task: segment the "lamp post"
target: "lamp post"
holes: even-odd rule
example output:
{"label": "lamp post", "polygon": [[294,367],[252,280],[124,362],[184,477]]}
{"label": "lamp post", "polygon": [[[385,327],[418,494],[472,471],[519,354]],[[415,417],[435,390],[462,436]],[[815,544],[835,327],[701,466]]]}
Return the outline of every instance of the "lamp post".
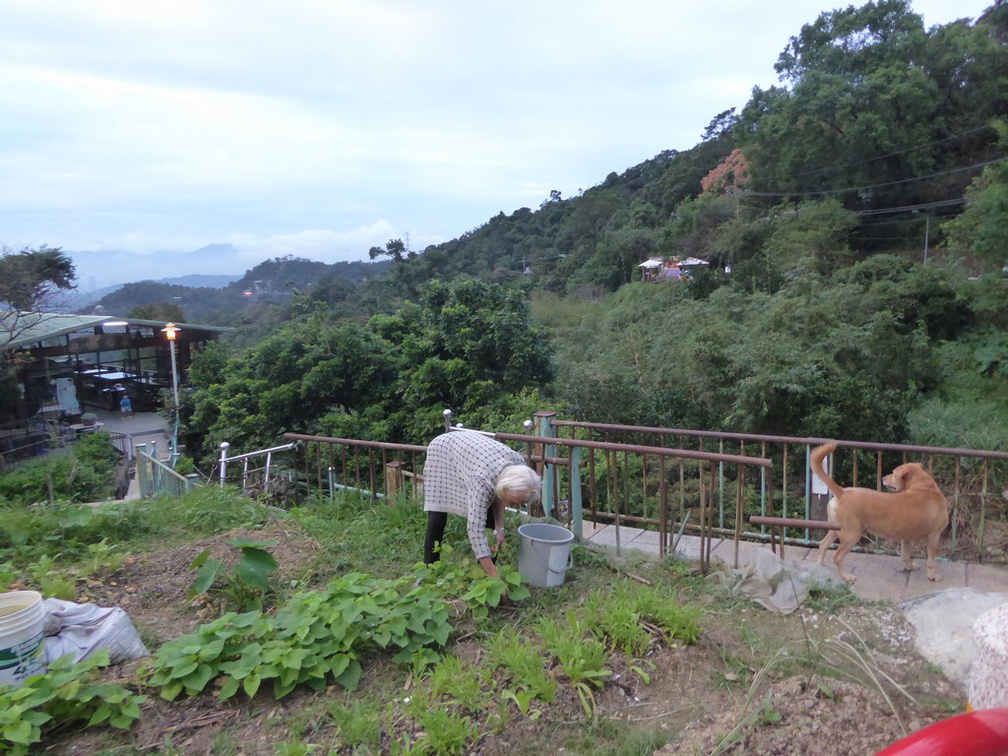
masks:
{"label": "lamp post", "polygon": [[177,446],[179,423],[179,410],[180,406],[179,395],[179,385],[177,369],[176,350],[176,343],[177,335],[180,330],[174,323],[170,322],[161,330],[165,333],[170,346],[172,374],[172,384],[174,403],[174,415],[175,421],[171,452],[171,463],[173,468],[178,457]]}

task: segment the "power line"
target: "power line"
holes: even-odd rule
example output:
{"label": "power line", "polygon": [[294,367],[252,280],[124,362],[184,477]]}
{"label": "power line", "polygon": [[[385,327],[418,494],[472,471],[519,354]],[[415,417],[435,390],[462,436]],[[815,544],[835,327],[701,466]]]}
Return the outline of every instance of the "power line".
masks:
{"label": "power line", "polygon": [[870,185],[824,190],[797,192],[748,192],[750,196],[773,197],[806,197],[841,194],[851,192],[861,192],[872,189],[909,183],[964,172],[997,164],[1006,161],[1008,157],[1001,157],[992,160],[961,167],[910,178]]}
{"label": "power line", "polygon": [[878,208],[869,210],[857,211],[854,213],[859,216],[876,215],[881,215],[890,213],[905,212],[911,212],[917,210],[924,210],[955,206],[964,202],[964,196],[959,198],[907,205],[890,208]]}
{"label": "power line", "polygon": [[901,150],[884,154],[864,161],[852,161],[841,165],[829,164],[803,171],[792,172],[792,176],[798,177],[846,168],[863,163],[868,164],[882,160],[937,146],[941,144],[962,138],[983,130],[994,130],[987,124],[983,124],[952,135],[928,142],[920,143],[914,146]]}

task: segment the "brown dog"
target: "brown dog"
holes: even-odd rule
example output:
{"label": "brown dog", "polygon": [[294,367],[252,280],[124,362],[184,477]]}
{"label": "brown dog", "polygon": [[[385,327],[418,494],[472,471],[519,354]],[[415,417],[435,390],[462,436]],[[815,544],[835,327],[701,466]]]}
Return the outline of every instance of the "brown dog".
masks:
{"label": "brown dog", "polygon": [[865,531],[878,536],[900,541],[904,568],[908,572],[916,568],[911,559],[911,542],[927,538],[927,576],[932,581],[940,580],[935,564],[939,540],[949,521],[947,501],[932,476],[918,463],[904,463],[882,479],[883,485],[895,492],[889,493],[858,487],[840,487],[823,469],[822,460],[836,449],[837,443],[830,443],[814,449],[811,455],[811,468],[825,482],[833,496],[827,507],[829,521],[840,524],[840,531],[830,530],[820,543],[818,562],[822,564],[830,544],[839,539],[840,543],[833,558],[842,578],[854,583],[855,575],[843,571],[843,561]]}

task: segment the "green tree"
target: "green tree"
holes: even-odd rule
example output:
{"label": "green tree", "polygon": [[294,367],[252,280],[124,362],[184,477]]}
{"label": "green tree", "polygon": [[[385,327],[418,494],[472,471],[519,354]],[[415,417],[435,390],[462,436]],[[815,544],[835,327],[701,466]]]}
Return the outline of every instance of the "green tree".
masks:
{"label": "green tree", "polygon": [[18,338],[46,319],[46,311],[54,308],[57,293],[74,289],[75,267],[72,261],[61,249],[41,245],[37,248],[24,247],[16,252],[4,245],[0,247],[0,366],[11,358],[11,353],[5,349],[6,344]]}
{"label": "green tree", "polygon": [[434,426],[411,423],[404,418],[400,423],[417,441],[436,431],[441,411],[446,407],[455,410],[471,426],[481,424],[491,403],[502,413],[499,399],[549,382],[551,375],[550,351],[544,330],[532,320],[527,299],[522,291],[470,279],[458,279],[447,284],[435,281],[426,285],[417,304],[406,305],[398,314],[375,318],[370,325],[399,355],[400,374],[394,393],[400,398],[395,409],[408,415],[416,413],[434,421]]}
{"label": "green tree", "polygon": [[136,306],[127,313],[127,317],[146,320],[158,320],[168,322],[185,323],[185,316],[182,307],[173,302],[164,302],[160,303]]}
{"label": "green tree", "polygon": [[383,405],[390,395],[389,389],[396,374],[396,366],[384,343],[366,328],[355,324],[332,324],[316,314],[304,322],[285,326],[256,346],[235,356],[223,364],[220,350],[210,350],[195,361],[189,377],[197,388],[187,403],[187,426],[191,435],[190,444],[206,453],[213,453],[219,443],[224,441],[245,450],[272,444],[283,432],[312,432],[321,417],[333,412],[355,411],[374,405]]}
{"label": "green tree", "polygon": [[1002,113],[1008,92],[1008,80],[999,74],[1008,64],[1003,47],[993,39],[987,24],[959,24],[927,30],[905,0],[882,0],[822,14],[793,37],[775,65],[785,87],[755,90],[733,133],[753,167],[754,184],[760,191],[799,197],[838,196],[847,207],[890,207],[957,198],[972,165],[983,161],[992,139],[991,131],[979,127],[988,117]]}
{"label": "green tree", "polygon": [[[963,214],[942,225],[942,230],[947,234],[946,247],[953,251],[969,254],[989,266],[997,267],[1008,266],[1008,162],[1003,161],[986,167],[966,191],[966,204]],[[1002,148],[1008,150],[1008,123],[998,121],[996,125]]]}
{"label": "green tree", "polygon": [[773,230],[765,244],[766,255],[780,272],[806,270],[828,275],[850,263],[853,255],[848,243],[852,231],[858,223],[854,214],[844,209],[836,199],[820,201],[808,201],[792,206],[782,206],[775,209],[772,225]]}
{"label": "green tree", "polygon": [[385,248],[374,246],[369,249],[369,258],[373,260],[382,255],[389,255],[394,261],[398,263],[403,261],[406,250],[404,242],[400,239],[394,239],[387,242]]}
{"label": "green tree", "polygon": [[10,308],[26,311],[35,311],[60,291],[68,291],[74,289],[75,267],[72,261],[61,249],[41,245],[36,248],[25,247],[15,252],[5,245],[0,248],[0,301]]}

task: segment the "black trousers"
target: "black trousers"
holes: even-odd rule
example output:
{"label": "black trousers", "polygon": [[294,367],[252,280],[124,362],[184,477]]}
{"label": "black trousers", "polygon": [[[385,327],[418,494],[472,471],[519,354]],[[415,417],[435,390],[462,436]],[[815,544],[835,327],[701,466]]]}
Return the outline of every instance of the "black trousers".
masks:
{"label": "black trousers", "polygon": [[[448,513],[429,511],[428,515],[424,551],[424,564],[431,564],[439,560],[440,556],[439,549],[446,528]],[[486,517],[486,526],[489,530],[495,527],[492,507],[488,507]]]}

